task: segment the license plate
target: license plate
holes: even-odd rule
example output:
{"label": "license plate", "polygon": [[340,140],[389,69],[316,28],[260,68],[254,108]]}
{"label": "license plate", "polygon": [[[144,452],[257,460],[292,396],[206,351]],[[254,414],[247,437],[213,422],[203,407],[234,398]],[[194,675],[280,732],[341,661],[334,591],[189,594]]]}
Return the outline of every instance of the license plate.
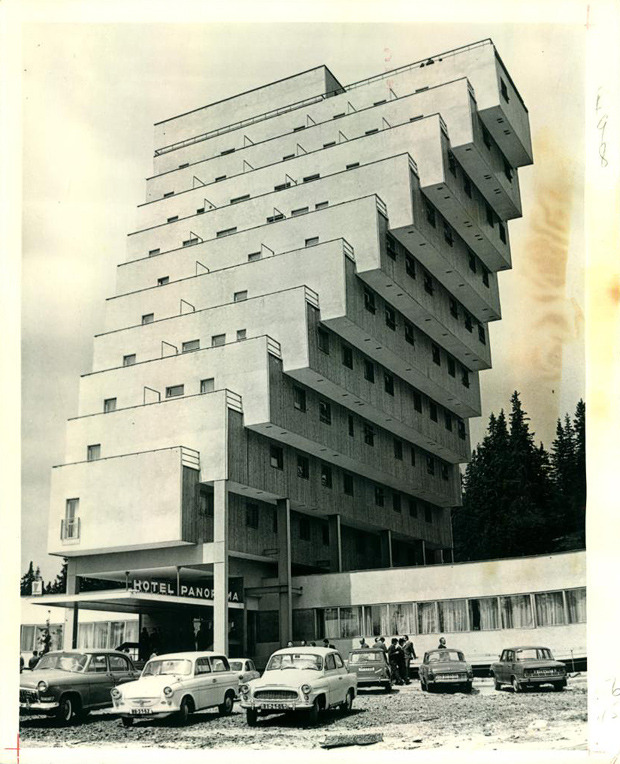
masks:
{"label": "license plate", "polygon": [[131,714],[134,715],[148,715],[153,713],[152,709],[148,708],[135,708],[131,709]]}
{"label": "license plate", "polygon": [[287,710],[295,708],[294,704],[288,703],[261,703],[260,706],[261,709],[270,710]]}
{"label": "license plate", "polygon": [[362,668],[361,667],[360,672],[374,672],[374,669],[372,668]]}
{"label": "license plate", "polygon": [[444,675],[436,678],[436,681],[462,681],[461,677],[457,675]]}

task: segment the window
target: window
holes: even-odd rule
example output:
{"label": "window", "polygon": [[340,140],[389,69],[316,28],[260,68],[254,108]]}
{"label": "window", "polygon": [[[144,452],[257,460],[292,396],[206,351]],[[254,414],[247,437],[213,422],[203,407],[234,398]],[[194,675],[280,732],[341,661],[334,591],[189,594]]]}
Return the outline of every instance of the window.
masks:
{"label": "window", "polygon": [[368,381],[372,383],[375,381],[374,364],[365,358],[364,363],[364,378]]}
{"label": "window", "polygon": [[457,301],[453,298],[451,297],[449,301],[450,307],[450,312],[453,317],[457,319],[458,319],[458,305]]}
{"label": "window", "polygon": [[433,342],[432,347],[432,357],[433,363],[439,366],[441,364],[440,353],[439,347],[435,344]]}
{"label": "window", "polygon": [[429,415],[431,420],[435,422],[439,421],[438,420],[438,411],[436,403],[432,401],[429,401]]}
{"label": "window", "polygon": [[453,233],[452,229],[450,225],[444,222],[444,238],[451,248],[453,245]]}
{"label": "window", "polygon": [[449,431],[452,431],[453,427],[452,422],[452,418],[451,414],[447,411],[444,411],[444,419],[445,429]]}
{"label": "window", "polygon": [[465,328],[471,333],[473,330],[473,322],[472,317],[469,313],[465,312],[464,319]]}
{"label": "window", "polygon": [[384,489],[379,486],[375,486],[375,505],[382,507],[384,506]]}
{"label": "window", "polygon": [[331,425],[331,405],[327,402],[323,400],[319,400],[319,418],[321,422]]}
{"label": "window", "polygon": [[334,141],[330,141],[328,142],[323,144],[323,148],[328,148],[336,145],[336,142]]}
{"label": "window", "polygon": [[216,347],[224,345],[226,342],[226,334],[220,334],[218,335],[213,335],[211,338],[211,346]]}
{"label": "window", "polygon": [[390,306],[386,305],[385,308],[385,322],[388,327],[392,330],[396,330],[396,314],[394,309]]}
{"label": "window", "polygon": [[413,258],[409,255],[405,255],[405,260],[406,274],[413,279],[417,278],[416,277],[415,262]]}
{"label": "window", "polygon": [[504,157],[503,162],[503,167],[504,173],[506,177],[509,182],[512,182],[513,177],[513,173],[512,168],[506,159]]}
{"label": "window", "polygon": [[392,507],[394,512],[400,513],[402,512],[401,503],[401,497],[398,493],[393,493],[392,496]]}
{"label": "window", "polygon": [[217,656],[219,657],[211,657],[212,670],[214,673],[223,672],[227,672],[231,669],[226,658]]}
{"label": "window", "polygon": [[507,87],[505,82],[501,77],[500,79],[500,86],[501,94],[505,101],[508,103],[510,99],[509,98]]}
{"label": "window", "polygon": [[246,200],[250,198],[250,194],[246,194],[241,196],[230,199],[230,204],[235,204]]}
{"label": "window", "polygon": [[254,529],[259,529],[259,508],[256,503],[246,502],[245,507],[245,521],[246,527]]}
{"label": "window", "polygon": [[343,113],[340,113],[333,115],[333,119],[337,119],[340,118],[345,117],[345,112],[341,112]]}
{"label": "window", "polygon": [[489,204],[485,202],[485,210],[487,223],[492,227],[494,227],[494,215],[492,210]]}
{"label": "window", "polygon": [[386,241],[386,248],[387,254],[392,260],[396,260],[396,248],[395,241],[393,237],[387,234]]}
{"label": "window", "polygon": [[372,129],[365,131],[365,135],[369,135],[374,134],[379,132],[379,129],[377,128],[373,128],[375,129]]}
{"label": "window", "polygon": [[326,354],[329,354],[329,336],[328,332],[324,329],[319,327],[317,330],[318,346],[319,350]]}
{"label": "window", "polygon": [[485,146],[490,150],[491,148],[491,137],[487,129],[483,126],[482,129],[483,141]]}
{"label": "window", "polygon": [[489,273],[488,269],[484,268],[483,269],[482,274],[482,278],[484,286],[488,288],[490,286],[489,279]]}
{"label": "window", "polygon": [[297,477],[302,479],[309,480],[309,459],[306,457],[298,455],[297,458]]}
{"label": "window", "polygon": [[410,458],[411,466],[416,466],[416,451],[413,445],[410,448]]}
{"label": "window", "polygon": [[373,292],[366,288],[364,290],[364,306],[366,310],[373,314],[376,312],[375,297]]}
{"label": "window", "polygon": [[462,376],[461,380],[464,387],[468,388],[470,387],[469,372],[468,370],[463,368],[462,371]]}
{"label": "window", "polygon": [[92,461],[100,459],[101,453],[101,444],[95,444],[93,445],[87,445],[87,461]]}
{"label": "window", "polygon": [[350,437],[354,437],[354,419],[353,415],[348,415],[348,433]]}
{"label": "window", "polygon": [[195,351],[200,349],[200,343],[199,339],[188,341],[182,343],[182,353],[190,352]]}
{"label": "window", "polygon": [[463,420],[458,420],[457,424],[458,428],[458,435],[460,439],[465,440],[466,438],[466,431],[465,424]]}
{"label": "window", "polygon": [[239,302],[247,300],[248,294],[247,290],[242,290],[244,291],[239,291],[234,293],[234,302]]}
{"label": "window", "polygon": [[421,394],[417,391],[413,390],[413,396],[414,408],[417,412],[421,413],[422,411],[422,398]]}
{"label": "window", "polygon": [[364,424],[364,442],[370,446],[374,446],[374,431],[373,427],[367,424]]}
{"label": "window", "polygon": [[435,602],[417,602],[418,626],[418,634],[431,634],[439,632],[437,617],[437,610]]}
{"label": "window", "polygon": [[220,231],[216,232],[216,238],[219,238],[227,236],[233,234],[237,231],[237,227],[232,227],[228,229],[224,229]]}
{"label": "window", "polygon": [[498,227],[500,240],[505,244],[507,243],[506,229],[504,225],[501,221],[498,221]]}
{"label": "window", "polygon": [[305,177],[303,179],[303,183],[308,182],[316,180],[320,178],[320,173],[316,173]]}
{"label": "window", "polygon": [[294,406],[295,409],[301,412],[306,412],[307,408],[306,397],[306,391],[298,386],[294,386],[293,390]]}
{"label": "window", "polygon": [[331,489],[332,487],[332,471],[330,466],[322,463],[320,475],[321,483],[323,487]]}
{"label": "window", "polygon": [[470,179],[466,176],[464,174],[463,179],[463,184],[464,190],[466,194],[469,198],[472,198],[472,188]]}
{"label": "window", "polygon": [[315,210],[323,209],[329,205],[329,202],[327,201],[322,201],[324,202],[317,203],[315,206]]}
{"label": "window", "polygon": [[166,398],[170,398],[174,397],[183,396],[184,394],[184,385],[175,385],[166,387]]}
{"label": "window", "polygon": [[207,378],[201,380],[200,385],[200,392],[201,394],[213,392],[215,388],[214,387],[214,378]]}
{"label": "window", "polygon": [[473,599],[468,600],[470,630],[477,631],[495,630],[500,628],[498,602],[496,597]]}
{"label": "window", "polygon": [[205,212],[205,208],[203,207],[196,209],[196,214],[203,214]]}
{"label": "window", "polygon": [[427,221],[428,221],[432,227],[436,228],[436,221],[435,210],[428,200],[424,200]]}
{"label": "window", "polygon": [[450,376],[455,377],[456,373],[456,363],[453,357],[448,356],[447,361],[448,368],[448,372]]}
{"label": "window", "polygon": [[392,396],[394,395],[394,379],[393,375],[387,372],[384,372],[384,389],[386,393]]}
{"label": "window", "polygon": [[402,441],[394,438],[393,442],[394,454],[394,458],[398,460],[403,460],[403,446]]}
{"label": "window", "polygon": [[[388,623],[387,610],[387,605],[372,605],[364,607],[364,622],[362,633],[367,635],[378,636],[390,633],[390,628]],[[413,633],[413,629],[408,633]]]}
{"label": "window", "polygon": [[302,540],[310,540],[311,536],[310,527],[310,521],[308,517],[302,516],[299,519],[299,538]]}
{"label": "window", "polygon": [[254,252],[256,253],[252,253],[248,254],[247,258],[248,262],[253,262],[257,261],[261,259],[261,252]]}
{"label": "window", "polygon": [[105,655],[93,655],[88,670],[90,672],[103,673],[107,673],[107,663]]}
{"label": "window", "polygon": [[169,283],[169,276],[166,276],[158,278],[157,282],[158,286],[160,286],[165,285]]}
{"label": "window", "polygon": [[345,495],[354,496],[354,487],[353,476],[347,473],[343,473],[343,491]]}
{"label": "window", "polygon": [[121,655],[109,655],[108,658],[111,672],[116,673],[128,673],[131,669],[129,663],[125,657]]}
{"label": "window", "polygon": [[539,627],[546,626],[561,625],[565,623],[564,603],[563,594],[560,590],[556,592],[548,592],[538,593],[534,594],[536,615],[536,622]]}
{"label": "window", "polygon": [[409,497],[408,502],[408,506],[409,516],[413,518],[417,518],[418,516],[418,511],[417,504],[415,500]]}
{"label": "window", "polygon": [[198,658],[195,663],[195,675],[201,675],[211,673],[211,668],[210,663],[208,658]]}
{"label": "window", "polygon": [[277,508],[272,508],[272,532],[275,534],[279,533],[278,532],[278,515]]}
{"label": "window", "polygon": [[433,280],[429,273],[424,273],[424,288],[427,293],[432,296],[434,292]]}
{"label": "window", "polygon": [[238,329],[236,333],[236,337],[237,341],[242,341],[246,339],[247,337],[247,330],[245,329]]}
{"label": "window", "polygon": [[167,198],[173,196],[175,192],[173,191],[169,191],[171,192],[166,192],[163,194],[163,198]]}
{"label": "window", "polygon": [[484,326],[480,324],[478,324],[478,336],[479,340],[481,343],[486,345],[486,336]]}
{"label": "window", "polygon": [[441,466],[441,476],[444,481],[448,481],[449,479],[449,470],[447,464],[442,463]]}
{"label": "window", "polygon": [[156,255],[157,255],[161,252],[160,248],[156,248],[156,249],[149,250],[148,255],[150,257]]}
{"label": "window", "polygon": [[109,399],[104,399],[104,404],[103,409],[104,413],[109,413],[115,411],[117,407],[117,398],[111,398]]}
{"label": "window", "polygon": [[[324,523],[321,527],[322,542],[323,546],[329,546],[329,525]],[[310,611],[312,618],[312,623],[314,619],[313,617],[314,615],[313,610]],[[314,635],[314,632],[311,633]]]}
{"label": "window", "polygon": [[353,352],[351,347],[342,344],[342,364],[348,368],[353,370]]}
{"label": "window", "polygon": [[172,216],[168,218],[167,219],[167,223],[170,223],[178,221],[179,217],[177,214],[176,216]]}
{"label": "window", "polygon": [[209,518],[214,518],[214,494],[212,493],[201,490],[199,494],[199,515]]}
{"label": "window", "polygon": [[124,367],[132,365],[136,363],[136,355],[134,354],[131,354],[123,356],[123,365]]}
{"label": "window", "polygon": [[476,257],[474,253],[469,248],[468,251],[468,259],[469,269],[474,273],[476,273],[477,269]]}
{"label": "window", "polygon": [[270,448],[270,467],[281,470],[283,469],[283,449],[277,446],[271,445]]}
{"label": "window", "polygon": [[306,127],[305,125],[301,125],[294,128],[293,127],[293,132],[298,132],[303,130],[307,128]]}
{"label": "window", "polygon": [[426,458],[427,474],[432,475],[436,474],[435,473],[435,461],[433,457],[429,455]]}
{"label": "window", "polygon": [[565,591],[567,610],[568,622],[569,624],[586,622],[586,587]]}
{"label": "window", "polygon": [[425,510],[425,522],[432,524],[433,520],[433,515],[432,508],[426,505]]}
{"label": "window", "polygon": [[305,247],[308,247],[313,246],[319,243],[319,236],[309,238],[305,239]]}
{"label": "window", "polygon": [[274,191],[278,192],[284,190],[288,188],[290,188],[291,184],[290,182],[286,182],[277,185],[274,187]]}
{"label": "window", "polygon": [[219,182],[224,180],[228,177],[225,175],[221,175],[223,176],[219,176],[215,177],[214,181],[217,182]]}
{"label": "window", "polygon": [[303,207],[305,208],[299,208],[291,211],[291,216],[296,216],[310,212],[308,207]]}
{"label": "window", "polygon": [[281,213],[277,213],[275,214],[267,217],[266,220],[267,223],[271,223],[276,222],[280,220],[283,220],[285,216]]}
{"label": "window", "polygon": [[439,623],[439,631],[445,633],[462,632],[467,631],[467,602],[465,599],[438,601]]}
{"label": "window", "polygon": [[414,329],[412,324],[408,321],[406,319],[404,323],[405,335],[405,341],[414,346],[415,342]]}
{"label": "window", "polygon": [[286,161],[295,158],[295,154],[290,154],[283,156],[283,161]]}
{"label": "window", "polygon": [[356,163],[353,163],[346,165],[346,170],[350,170],[353,169],[358,168],[360,163],[358,162],[354,162]]}
{"label": "window", "polygon": [[141,321],[142,325],[148,324],[153,322],[154,320],[154,314],[152,313],[148,313],[150,314],[146,314],[142,315]]}
{"label": "window", "polygon": [[524,628],[532,628],[533,624],[530,596],[527,595],[500,596],[501,624],[501,629]]}

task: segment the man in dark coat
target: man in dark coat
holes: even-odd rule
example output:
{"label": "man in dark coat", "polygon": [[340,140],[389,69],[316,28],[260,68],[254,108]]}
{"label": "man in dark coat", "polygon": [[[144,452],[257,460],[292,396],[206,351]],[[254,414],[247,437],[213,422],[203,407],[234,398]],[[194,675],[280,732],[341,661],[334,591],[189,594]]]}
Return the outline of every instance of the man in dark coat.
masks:
{"label": "man in dark coat", "polygon": [[399,672],[405,684],[410,684],[410,680],[408,674],[406,664],[406,657],[404,649],[405,639],[401,637],[398,641],[398,644],[401,649],[398,655],[398,660]]}
{"label": "man in dark coat", "polygon": [[404,658],[404,653],[401,646],[398,644],[398,640],[395,636],[391,641],[391,644],[387,651],[393,680],[395,684],[400,685],[405,684],[400,674],[401,654]]}
{"label": "man in dark coat", "polygon": [[405,663],[406,673],[405,675],[407,679],[411,679],[411,671],[410,667],[411,665],[411,661],[417,658],[415,651],[414,646],[408,635],[404,635],[404,643],[403,648],[405,655]]}

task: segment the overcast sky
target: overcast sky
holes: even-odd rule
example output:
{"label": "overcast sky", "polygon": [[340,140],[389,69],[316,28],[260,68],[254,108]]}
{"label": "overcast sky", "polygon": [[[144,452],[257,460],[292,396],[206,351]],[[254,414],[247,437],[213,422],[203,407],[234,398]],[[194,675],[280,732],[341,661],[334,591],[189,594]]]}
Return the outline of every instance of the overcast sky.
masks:
{"label": "overcast sky", "polygon": [[91,370],[93,335],[102,330],[105,299],[114,293],[116,265],[125,259],[126,234],[136,227],[135,207],[145,199],[145,177],[152,174],[153,122],[324,63],[343,85],[490,36],[529,108],[535,164],[519,171],[524,217],[509,223],[514,269],[499,276],[503,319],[490,326],[493,369],[481,373],[483,417],[472,421],[472,443],[482,435],[490,412],[508,406],[512,390],[519,389],[537,437],[550,447],[557,417],[573,409],[584,393],[583,296],[583,132],[584,27],[540,24],[274,24],[256,25],[150,24],[54,24],[28,25],[23,42],[24,142],[22,314],[22,569],[31,558],[41,566],[45,578],[54,577],[60,562],[45,557],[51,465],[64,462],[65,421],[76,414],[79,375]]}

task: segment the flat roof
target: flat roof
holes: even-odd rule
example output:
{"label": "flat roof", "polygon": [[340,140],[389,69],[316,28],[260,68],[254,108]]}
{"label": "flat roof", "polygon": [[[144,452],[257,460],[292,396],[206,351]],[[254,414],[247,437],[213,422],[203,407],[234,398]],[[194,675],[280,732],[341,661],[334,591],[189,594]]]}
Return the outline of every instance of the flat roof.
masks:
{"label": "flat roof", "polygon": [[[71,608],[75,605],[80,609],[99,610],[116,612],[139,613],[155,609],[166,610],[177,610],[180,606],[193,609],[207,607],[213,607],[214,601],[205,599],[193,598],[171,595],[163,595],[152,593],[136,592],[124,589],[109,590],[88,592],[72,595],[44,595],[32,603],[41,606],[49,606]],[[228,602],[228,608],[244,609],[243,603]]]}

